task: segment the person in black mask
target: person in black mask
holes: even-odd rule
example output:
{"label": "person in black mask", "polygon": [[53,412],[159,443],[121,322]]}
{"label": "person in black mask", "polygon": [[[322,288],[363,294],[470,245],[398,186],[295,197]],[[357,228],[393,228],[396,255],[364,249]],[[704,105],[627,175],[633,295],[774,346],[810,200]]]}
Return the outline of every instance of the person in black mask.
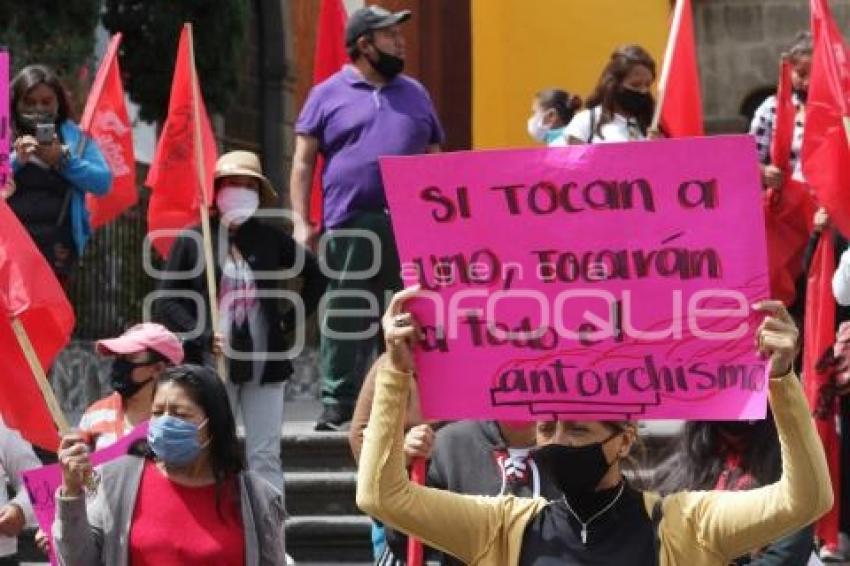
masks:
{"label": "person in black mask", "polygon": [[178,337],[159,323],[142,323],[132,327],[119,337],[101,340],[96,343],[96,349],[101,355],[113,357],[109,377],[113,393],[91,405],[85,412],[79,424],[80,431],[89,436],[91,442],[98,450],[114,442],[139,423],[150,418],[155,380],[170,366],[180,364],[184,357],[183,347]]}
{"label": "person in black mask", "polygon": [[371,6],[353,15],[347,26],[346,33],[346,43],[353,62],[368,80],[376,84],[385,83],[392,80],[404,70],[405,58],[405,41],[399,26],[410,18],[412,12],[405,10],[394,14],[377,6]]}
{"label": "person in black mask", "polygon": [[[322,411],[314,427],[320,431],[344,430],[350,421],[369,361],[383,344],[376,331],[378,316],[351,316],[346,314],[378,304],[381,313],[386,306],[388,293],[401,289],[400,264],[377,158],[384,156],[438,152],[445,136],[425,86],[403,73],[406,46],[401,26],[412,17],[410,10],[391,12],[379,6],[371,5],[352,12],[346,25],[344,39],[351,62],[311,89],[295,125],[295,147],[290,182],[290,199],[293,216],[295,241],[314,252],[320,234],[329,278],[325,316],[321,319],[320,372],[322,379]],[[321,168],[321,195],[312,193],[315,169]],[[321,220],[311,207],[321,198]]]}
{"label": "person in black mask", "polygon": [[562,497],[550,502],[542,498],[485,497],[456,494],[412,484],[405,473],[401,430],[406,396],[415,373],[413,349],[422,331],[403,303],[418,294],[416,287],[396,294],[382,322],[388,350],[384,365],[378,370],[373,409],[359,463],[357,503],[364,512],[472,565],[509,565],[534,566],[620,564],[644,566],[727,566],[731,561],[815,520],[832,506],[833,500],[826,460],[800,384],[792,369],[799,332],[780,301],[763,301],[752,306],[765,317],[757,331],[757,349],[766,361],[769,378],[769,399],[778,432],[783,458],[780,479],[763,489],[748,491],[685,491],[665,496],[638,490],[625,479],[621,466],[637,441],[635,422],[553,421],[537,423],[538,450],[532,455],[542,473],[560,488]]}
{"label": "person in black mask", "polygon": [[656,78],[656,64],[650,54],[642,46],[630,44],[620,47],[612,54],[608,63],[604,69],[594,90],[586,100],[586,109],[576,114],[567,126],[565,133],[568,143],[575,144],[634,141],[657,137],[657,133],[649,133],[655,105],[650,89]]}

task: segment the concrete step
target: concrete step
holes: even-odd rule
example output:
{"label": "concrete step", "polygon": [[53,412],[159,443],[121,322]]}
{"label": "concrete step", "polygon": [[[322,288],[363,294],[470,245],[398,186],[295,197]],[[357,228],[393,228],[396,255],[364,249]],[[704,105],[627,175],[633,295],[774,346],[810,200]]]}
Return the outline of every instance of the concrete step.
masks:
{"label": "concrete step", "polygon": [[325,516],[295,516],[286,521],[286,536],[287,552],[298,562],[368,562],[372,559],[371,544],[371,520],[365,516]]}
{"label": "concrete step", "polygon": [[328,515],[335,516],[360,514],[355,503],[356,481],[356,471],[296,471],[285,473],[286,497],[287,512],[292,516],[315,515]]}
{"label": "concrete step", "polygon": [[312,430],[313,423],[285,423],[283,429],[281,437],[281,452],[284,471],[289,472],[315,470],[340,471],[355,471],[355,464],[349,445],[347,432],[317,432]]}

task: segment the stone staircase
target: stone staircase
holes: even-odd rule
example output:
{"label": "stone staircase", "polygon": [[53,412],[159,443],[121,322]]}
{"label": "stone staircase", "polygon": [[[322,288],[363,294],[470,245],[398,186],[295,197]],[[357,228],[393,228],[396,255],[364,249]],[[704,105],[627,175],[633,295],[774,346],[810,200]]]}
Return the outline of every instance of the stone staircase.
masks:
{"label": "stone staircase", "polygon": [[313,422],[288,421],[284,426],[282,437],[282,453],[284,464],[286,491],[286,505],[289,516],[286,523],[286,537],[287,551],[299,564],[310,563],[336,564],[371,563],[371,520],[357,510],[355,503],[356,477],[355,465],[348,443],[347,432],[316,432],[312,430]]}

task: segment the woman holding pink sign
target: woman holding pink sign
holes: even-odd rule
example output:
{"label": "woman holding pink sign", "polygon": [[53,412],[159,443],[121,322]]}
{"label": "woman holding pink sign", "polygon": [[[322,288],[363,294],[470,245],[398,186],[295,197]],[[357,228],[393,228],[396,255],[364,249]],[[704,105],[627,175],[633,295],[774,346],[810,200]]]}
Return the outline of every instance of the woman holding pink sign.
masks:
{"label": "woman holding pink sign", "polygon": [[235,422],[224,385],[214,371],[203,366],[183,365],[169,368],[156,382],[146,445],[141,456],[127,455],[105,464],[100,471],[100,482],[93,497],[86,498],[86,479],[93,470],[89,450],[81,435],[71,434],[63,437],[58,456],[64,478],[56,496],[56,515],[53,526],[55,550],[60,563],[69,566],[97,565],[174,566],[201,564],[208,566],[277,566],[285,564],[283,523],[284,513],[282,493],[256,473],[245,469],[236,435]]}
{"label": "woman holding pink sign", "polygon": [[636,442],[636,422],[554,421],[538,423],[538,448],[533,456],[539,467],[560,490],[563,497],[551,502],[541,498],[483,497],[460,495],[410,484],[404,469],[401,428],[406,397],[414,371],[412,345],[420,334],[416,321],[404,309],[404,302],[417,294],[410,288],[394,296],[383,322],[388,354],[386,364],[379,370],[373,412],[359,463],[357,501],[364,512],[472,565],[503,565],[542,566],[570,564],[726,565],[733,559],[814,521],[832,506],[832,492],[823,449],[816,434],[802,390],[792,368],[799,331],[780,302],[764,301],[753,307],[767,316],[758,330],[757,351],[770,358],[770,400],[783,456],[781,479],[758,490],[739,492],[714,491],[682,492],[661,498],[658,494],[638,491],[625,480],[620,467]]}

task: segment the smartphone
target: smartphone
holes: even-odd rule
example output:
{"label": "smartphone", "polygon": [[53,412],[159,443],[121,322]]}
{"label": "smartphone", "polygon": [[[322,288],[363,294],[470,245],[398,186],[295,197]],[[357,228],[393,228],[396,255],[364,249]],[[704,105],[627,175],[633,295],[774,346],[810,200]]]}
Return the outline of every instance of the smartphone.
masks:
{"label": "smartphone", "polygon": [[53,143],[55,135],[55,124],[51,122],[52,123],[42,123],[36,124],[35,137],[39,145],[49,145]]}

